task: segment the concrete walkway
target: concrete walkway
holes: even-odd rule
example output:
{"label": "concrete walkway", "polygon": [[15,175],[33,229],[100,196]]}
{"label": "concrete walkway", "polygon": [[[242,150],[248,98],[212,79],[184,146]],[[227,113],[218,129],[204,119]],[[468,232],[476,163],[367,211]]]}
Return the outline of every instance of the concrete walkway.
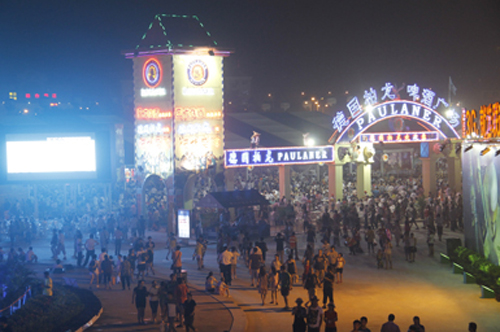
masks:
{"label": "concrete walkway", "polygon": [[[367,253],[354,256],[347,255],[348,250],[344,246],[337,250],[345,254],[346,264],[343,283],[335,285],[335,302],[339,316],[338,331],[351,331],[353,320],[368,316],[370,330],[378,331],[390,312],[394,313],[402,331],[407,331],[413,316],[418,315],[428,331],[466,331],[469,321],[476,321],[480,331],[498,331],[498,318],[500,304],[493,299],[481,299],[478,285],[463,284],[461,276],[452,274],[450,267],[439,263],[439,252],[446,252],[445,242],[436,241],[434,258],[428,257],[424,229],[414,231],[418,240],[418,250],[415,264],[404,261],[403,247],[393,247],[393,270],[377,269],[375,256]],[[191,260],[193,247],[183,247],[183,267],[188,270],[188,281],[198,305],[195,322],[198,331],[232,331],[237,332],[291,330],[292,318],[290,311],[283,311],[283,298],[279,296],[280,305],[261,305],[260,296],[255,288],[249,287],[250,279],[246,268],[241,261],[238,267],[238,279],[233,281],[230,298],[209,295],[203,292],[205,278],[209,270],[218,275],[215,246],[211,245],[206,255],[205,270],[197,271],[195,261]],[[136,325],[136,309],[131,303],[131,291],[122,291],[118,284],[113,290],[95,290],[95,294],[101,299],[104,307],[104,314],[89,331],[158,331],[158,325],[149,324],[140,326]],[[152,235],[156,243],[155,264],[157,271],[156,279],[168,279],[171,262],[165,260],[165,232],[153,232],[146,235]],[[50,258],[49,239],[33,244],[41,259],[37,269],[42,270],[53,262]],[[74,277],[81,287],[87,287],[89,278],[86,268],[79,271],[67,273],[66,277]],[[295,285],[289,298],[291,305],[298,296],[307,299],[306,291],[299,285]],[[275,245],[272,239],[268,239],[268,266],[274,253]],[[445,230],[445,236],[462,238],[462,234]],[[304,236],[299,235],[300,255],[305,245]],[[150,310],[146,308],[146,318],[150,319]],[[149,285],[153,278],[146,277],[146,281]],[[318,296],[322,297],[322,290],[318,288]],[[364,240],[361,247],[366,248]],[[298,263],[299,271],[303,267]],[[68,263],[75,263],[72,258]],[[60,277],[54,276],[55,282]]]}

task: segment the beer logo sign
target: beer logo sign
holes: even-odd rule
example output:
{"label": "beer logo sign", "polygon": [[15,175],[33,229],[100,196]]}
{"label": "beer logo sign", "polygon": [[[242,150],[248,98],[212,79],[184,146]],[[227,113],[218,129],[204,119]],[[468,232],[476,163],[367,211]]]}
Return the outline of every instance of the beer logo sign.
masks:
{"label": "beer logo sign", "polygon": [[194,60],[188,65],[187,69],[188,79],[193,85],[200,86],[207,82],[208,76],[208,67],[203,61],[199,60]]}
{"label": "beer logo sign", "polygon": [[158,60],[154,58],[151,58],[145,62],[143,69],[143,80],[147,87],[152,88],[156,88],[161,82],[162,77],[162,73],[161,66]]}

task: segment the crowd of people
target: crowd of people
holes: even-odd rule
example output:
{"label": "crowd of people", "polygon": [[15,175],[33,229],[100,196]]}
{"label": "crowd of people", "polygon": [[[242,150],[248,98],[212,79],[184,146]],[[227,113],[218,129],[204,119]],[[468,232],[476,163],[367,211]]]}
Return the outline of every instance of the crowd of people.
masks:
{"label": "crowd of people", "polygon": [[[269,168],[258,171],[254,169],[250,175],[238,174],[236,184],[239,189],[257,188],[271,201],[269,207],[239,209],[233,221],[227,211],[221,213],[217,246],[217,262],[220,274],[208,273],[205,284],[206,291],[223,296],[229,296],[233,281],[238,278],[238,266],[243,262],[250,275],[250,285],[258,290],[262,305],[283,303],[285,309],[293,311],[295,331],[317,331],[325,321],[326,331],[334,331],[337,315],[335,311],[334,284],[343,282],[343,272],[347,262],[342,252],[342,248],[353,256],[365,252],[373,256],[376,268],[393,269],[392,252],[401,247],[409,264],[415,261],[417,241],[413,231],[422,227],[426,229],[429,257],[434,254],[434,241],[441,241],[445,227],[454,230],[463,230],[461,194],[452,192],[443,182],[436,194],[425,197],[419,178],[376,178],[373,182],[373,195],[359,199],[353,182],[348,176],[344,188],[344,199],[336,199],[328,195],[326,189],[328,181],[326,173],[318,175],[311,169],[292,173],[292,196],[289,200],[279,196],[276,172]],[[26,241],[51,232],[50,247],[55,264],[52,271],[64,269],[62,262],[72,257],[76,260],[76,265],[88,269],[91,288],[110,289],[121,287],[125,291],[131,289],[131,283],[138,282],[132,293],[132,302],[137,306],[139,323],[144,323],[144,311],[148,298],[153,322],[161,322],[165,328],[173,331],[177,325],[193,329],[194,299],[189,298],[186,284],[182,274],[182,253],[174,235],[168,234],[166,241],[172,271],[171,280],[146,287],[144,279],[150,274],[155,275],[154,261],[155,243],[145,236],[147,229],[156,230],[154,226],[160,222],[153,215],[166,207],[164,190],[153,186],[148,194],[152,214],[137,218],[133,212],[137,203],[131,194],[119,195],[121,209],[111,212],[105,208],[106,201],[92,200],[96,209],[89,209],[90,202],[84,214],[74,213],[56,216],[41,223],[22,211],[29,211],[29,204],[18,202],[9,206],[3,226],[11,240],[11,249],[6,253],[0,247],[0,260],[16,260],[26,262],[36,262],[37,258],[31,246],[26,252],[20,247],[16,250],[14,246],[20,238]],[[203,270],[207,243],[202,231],[196,230],[197,242],[192,255],[199,270]],[[269,225],[282,226],[283,231],[274,237],[276,248],[274,257],[267,257],[268,247],[265,230]],[[214,181],[208,176],[198,176],[195,185],[198,200],[215,187]],[[296,301],[297,306],[291,309],[290,298],[295,287],[303,287],[309,296],[305,303],[300,297]],[[353,331],[366,331],[367,318],[363,317],[353,323]],[[305,233],[305,251],[299,253],[298,231]],[[72,248],[67,247],[68,238],[73,240]],[[126,191],[134,191],[132,185]],[[98,246],[101,254],[95,253]]]}

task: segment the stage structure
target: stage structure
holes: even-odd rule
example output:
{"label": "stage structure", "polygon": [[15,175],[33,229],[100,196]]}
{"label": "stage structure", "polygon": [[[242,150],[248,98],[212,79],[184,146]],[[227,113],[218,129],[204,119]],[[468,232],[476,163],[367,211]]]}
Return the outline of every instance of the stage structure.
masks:
{"label": "stage structure", "polygon": [[463,110],[463,142],[462,147],[463,179],[464,188],[463,195],[463,210],[465,242],[465,246],[482,254],[495,264],[500,265],[500,157],[500,103],[482,106],[479,111],[473,110]]}
{"label": "stage structure", "polygon": [[[125,53],[126,58],[133,60],[135,120],[135,167],[142,171],[145,182],[150,175],[157,175],[167,181],[170,198],[174,196],[182,197],[182,192],[174,193],[174,175],[183,173],[187,179],[190,174],[210,168],[215,173],[222,170],[224,142],[223,109],[223,58],[229,56],[230,52],[219,48],[217,43],[195,15],[174,15],[158,14],[154,19],[136,49]],[[179,199],[176,204],[178,208],[185,208],[183,200]]]}
{"label": "stage structure", "polygon": [[[348,112],[341,110],[336,113],[332,121],[334,132],[329,142],[335,144],[335,162],[332,166],[335,176],[330,177],[330,190],[336,189],[336,197],[340,198],[343,173],[343,165],[352,162],[357,162],[357,187],[358,197],[363,197],[371,194],[371,170],[374,151],[373,144],[379,144],[382,148],[384,153],[394,148],[395,144],[418,143],[420,147],[420,158],[422,162],[423,184],[426,195],[430,193],[434,194],[436,190],[436,162],[439,157],[446,156],[448,160],[448,181],[451,188],[458,191],[461,186],[461,164],[455,148],[460,145],[461,138],[457,129],[461,129],[461,116],[448,103],[445,99],[438,97],[435,92],[430,89],[422,89],[416,84],[404,86],[398,88],[391,83],[386,83],[379,91],[371,87],[364,91],[363,103],[356,97],[352,98],[346,105]],[[414,149],[407,148],[400,151],[409,151],[412,159]],[[401,91],[406,92],[406,96],[401,96]],[[359,158],[360,154],[365,158]]]}

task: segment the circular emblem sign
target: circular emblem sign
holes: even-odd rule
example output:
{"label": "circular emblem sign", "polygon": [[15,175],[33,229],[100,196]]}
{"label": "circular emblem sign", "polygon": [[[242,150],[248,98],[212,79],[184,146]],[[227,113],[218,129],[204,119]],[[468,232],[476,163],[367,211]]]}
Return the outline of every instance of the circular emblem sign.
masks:
{"label": "circular emblem sign", "polygon": [[143,69],[143,80],[147,87],[151,88],[155,88],[160,84],[162,77],[162,73],[161,66],[158,60],[153,58],[151,58],[145,62]]}
{"label": "circular emblem sign", "polygon": [[187,72],[189,81],[194,85],[199,86],[203,85],[207,80],[208,78],[208,67],[203,61],[199,60],[195,60],[190,63],[187,68]]}

